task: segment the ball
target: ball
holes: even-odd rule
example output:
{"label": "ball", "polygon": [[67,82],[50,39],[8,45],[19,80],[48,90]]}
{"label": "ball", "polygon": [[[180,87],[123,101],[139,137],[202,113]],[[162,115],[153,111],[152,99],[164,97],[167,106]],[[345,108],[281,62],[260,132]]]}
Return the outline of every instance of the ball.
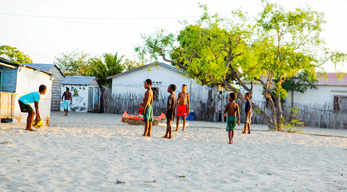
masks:
{"label": "ball", "polygon": [[43,125],[43,121],[39,120],[41,121],[38,121],[34,120],[33,123],[33,127],[38,129],[39,127],[40,129]]}

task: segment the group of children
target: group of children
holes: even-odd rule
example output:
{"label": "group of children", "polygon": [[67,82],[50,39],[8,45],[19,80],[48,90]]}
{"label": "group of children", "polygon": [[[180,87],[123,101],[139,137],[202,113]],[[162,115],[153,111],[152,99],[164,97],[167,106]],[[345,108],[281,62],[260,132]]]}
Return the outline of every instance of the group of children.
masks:
{"label": "group of children", "polygon": [[[228,115],[227,116],[227,120],[226,131],[228,131],[229,143],[229,144],[233,144],[234,129],[236,125],[236,124],[240,125],[240,120],[239,105],[234,101],[238,98],[236,93],[230,93],[228,98],[229,102],[226,106],[224,112],[224,116]],[[251,112],[252,107],[251,103],[249,99],[251,94],[247,93],[246,93],[244,97],[246,101],[245,104],[245,124],[242,133],[245,134],[248,127],[248,134],[251,134],[251,128],[250,126],[252,113]]]}
{"label": "group of children", "polygon": [[[171,123],[174,119],[176,115],[176,107],[177,109],[177,122],[175,131],[179,131],[179,120],[182,115],[183,117],[183,127],[182,131],[185,131],[186,118],[190,110],[190,102],[189,95],[186,91],[187,87],[184,83],[182,86],[182,91],[178,95],[178,99],[173,91],[176,91],[176,85],[170,84],[167,90],[170,94],[167,101],[167,108],[165,113],[167,120],[167,128],[166,133],[162,138],[172,139],[172,130]],[[152,84],[152,79],[146,79],[144,83],[144,88],[147,89],[144,98],[142,105],[139,110],[139,114],[143,115],[143,120],[145,123],[144,133],[143,136],[151,137],[151,133],[153,118],[153,107],[152,109],[153,101],[153,92],[151,88]]]}
{"label": "group of children", "polygon": [[[183,127],[182,131],[185,131],[186,118],[190,110],[190,96],[186,91],[187,87],[184,83],[182,86],[182,92],[179,93],[177,98],[174,92],[176,89],[176,85],[170,84],[167,90],[170,94],[167,101],[167,108],[165,113],[167,120],[167,129],[163,138],[172,139],[172,128],[171,123],[174,119],[176,114],[177,114],[176,130],[174,131],[179,131],[179,122],[180,116],[183,116]],[[26,130],[33,131],[31,127],[32,125],[35,113],[29,104],[34,103],[36,114],[36,122],[41,120],[39,112],[39,104],[40,96],[45,94],[47,90],[46,85],[41,85],[38,92],[33,92],[25,95],[19,98],[19,105],[22,112],[28,112]],[[143,136],[151,137],[151,133],[153,118],[153,92],[151,88],[152,84],[152,79],[146,79],[144,83],[144,88],[147,89],[143,101],[142,106],[139,110],[139,113],[143,115],[143,120],[145,124],[144,132]],[[224,112],[224,116],[227,116],[227,121],[226,132],[228,130],[229,144],[233,144],[234,127],[235,129],[236,124],[240,125],[240,120],[239,105],[234,101],[238,98],[236,93],[230,93],[228,98],[229,102],[226,106]],[[248,127],[248,135],[252,132],[250,127],[252,112],[251,113],[252,107],[250,100],[250,93],[245,93],[245,119],[246,119],[242,133],[246,133]],[[64,104],[65,115],[67,115],[68,107],[72,100],[71,94],[68,88],[62,97]],[[176,112],[177,107],[177,113]]]}

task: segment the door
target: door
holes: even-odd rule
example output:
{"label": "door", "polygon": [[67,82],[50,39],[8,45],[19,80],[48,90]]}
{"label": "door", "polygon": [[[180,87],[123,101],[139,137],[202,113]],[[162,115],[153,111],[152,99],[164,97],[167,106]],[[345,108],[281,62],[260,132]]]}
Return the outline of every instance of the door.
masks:
{"label": "door", "polygon": [[93,92],[94,88],[93,87],[89,87],[88,90],[88,112],[92,112],[93,110],[93,100],[94,102],[93,95],[94,90]]}
{"label": "door", "polygon": [[94,89],[94,93],[93,97],[94,103],[93,110],[94,112],[98,112],[99,110],[99,88],[95,87]]}

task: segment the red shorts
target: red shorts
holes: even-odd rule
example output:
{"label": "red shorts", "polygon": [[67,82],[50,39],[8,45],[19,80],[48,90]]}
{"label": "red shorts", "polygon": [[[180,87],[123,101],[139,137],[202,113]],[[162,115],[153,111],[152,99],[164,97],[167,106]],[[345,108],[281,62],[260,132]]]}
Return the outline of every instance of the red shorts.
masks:
{"label": "red shorts", "polygon": [[187,105],[178,105],[177,117],[178,116],[182,116],[187,117],[188,116],[187,111]]}

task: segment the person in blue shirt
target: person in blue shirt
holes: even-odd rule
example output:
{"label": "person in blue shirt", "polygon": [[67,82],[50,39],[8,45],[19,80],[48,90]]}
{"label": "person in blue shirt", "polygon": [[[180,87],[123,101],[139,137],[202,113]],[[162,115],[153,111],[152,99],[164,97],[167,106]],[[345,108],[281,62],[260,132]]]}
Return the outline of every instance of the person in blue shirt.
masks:
{"label": "person in blue shirt", "polygon": [[26,130],[31,131],[33,131],[32,126],[33,121],[35,114],[35,113],[30,105],[32,103],[34,103],[36,114],[36,121],[40,121],[41,120],[39,112],[39,107],[40,95],[44,95],[46,93],[47,89],[48,88],[44,85],[40,85],[39,90],[39,92],[32,92],[28,94],[21,96],[18,101],[20,106],[21,112],[27,112],[28,114],[26,128]]}
{"label": "person in blue shirt", "polygon": [[246,99],[245,106],[245,120],[246,118],[245,122],[244,129],[243,127],[242,133],[245,134],[247,130],[247,126],[248,128],[248,134],[251,134],[251,125],[250,127],[251,122],[252,112],[251,113],[252,109],[252,105],[249,99],[250,99],[250,93],[246,93],[244,97]]}

